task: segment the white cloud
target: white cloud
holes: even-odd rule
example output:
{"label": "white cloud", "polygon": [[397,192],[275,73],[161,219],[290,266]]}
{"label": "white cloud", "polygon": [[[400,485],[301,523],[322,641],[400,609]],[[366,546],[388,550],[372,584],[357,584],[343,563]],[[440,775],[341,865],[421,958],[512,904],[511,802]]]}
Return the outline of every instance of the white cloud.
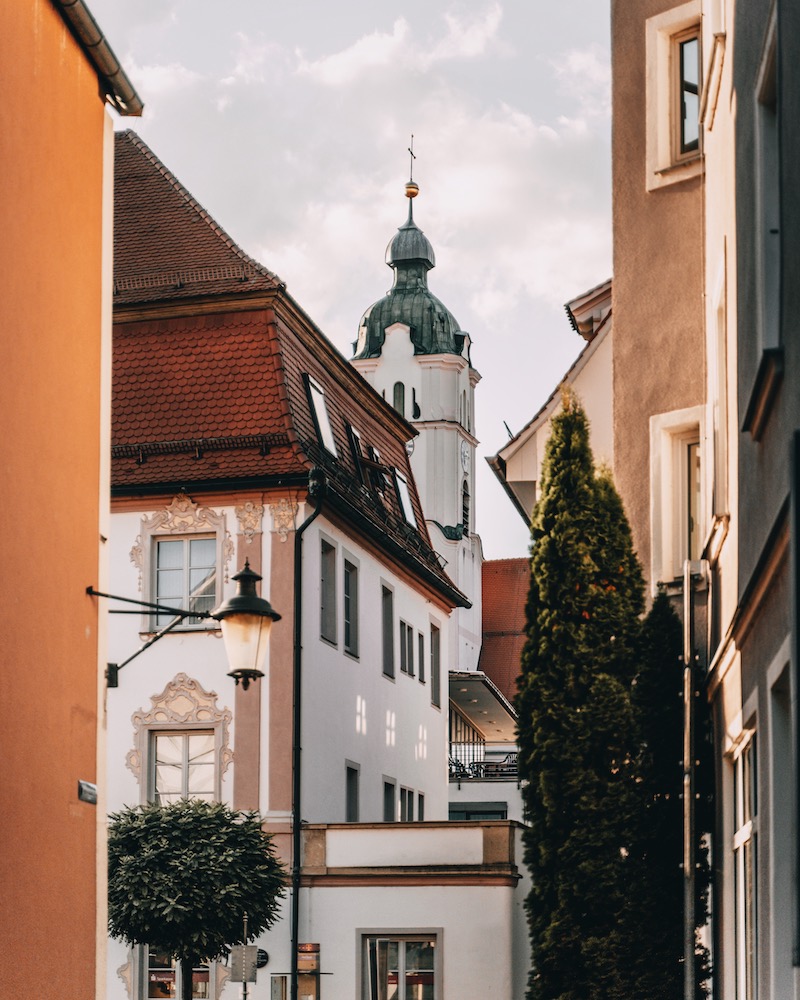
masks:
{"label": "white cloud", "polygon": [[451,13],[445,14],[444,19],[447,29],[447,35],[428,52],[420,54],[420,63],[424,66],[443,60],[476,58],[487,50],[489,43],[496,39],[502,18],[502,6],[498,3],[493,3],[485,11],[470,18],[460,18]]}
{"label": "white cloud", "polygon": [[126,71],[131,79],[135,79],[137,89],[145,101],[150,97],[158,97],[193,87],[204,79],[202,75],[177,62],[165,64],[136,65],[134,60],[130,56],[126,62]]}
{"label": "white cloud", "polygon": [[587,48],[569,50],[557,60],[551,61],[551,65],[560,84],[561,90],[576,101],[580,114],[592,118],[610,119],[611,110],[611,89],[610,62],[608,54],[595,44]]}
{"label": "white cloud", "polygon": [[299,59],[297,69],[298,74],[308,76],[325,85],[336,86],[351,83],[367,70],[386,65],[395,60],[402,49],[409,30],[407,21],[399,17],[394,23],[391,33],[380,32],[376,31],[360,38],[345,50],[312,62],[307,61],[298,51]]}
{"label": "white cloud", "polygon": [[262,42],[255,41],[243,33],[238,31],[235,36],[237,47],[236,61],[232,73],[222,78],[219,82],[227,87],[237,83],[261,83],[265,80],[264,70],[269,56],[276,56],[277,46]]}

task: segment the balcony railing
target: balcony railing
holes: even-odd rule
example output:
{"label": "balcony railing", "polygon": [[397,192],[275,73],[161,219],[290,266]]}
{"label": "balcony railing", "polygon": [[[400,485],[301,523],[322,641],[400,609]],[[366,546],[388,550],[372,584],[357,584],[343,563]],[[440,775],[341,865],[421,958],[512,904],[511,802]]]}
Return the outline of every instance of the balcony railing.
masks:
{"label": "balcony railing", "polygon": [[508,743],[487,743],[467,742],[461,743],[451,742],[449,750],[449,777],[451,781],[474,780],[494,780],[509,779],[518,780],[518,756],[516,746]]}

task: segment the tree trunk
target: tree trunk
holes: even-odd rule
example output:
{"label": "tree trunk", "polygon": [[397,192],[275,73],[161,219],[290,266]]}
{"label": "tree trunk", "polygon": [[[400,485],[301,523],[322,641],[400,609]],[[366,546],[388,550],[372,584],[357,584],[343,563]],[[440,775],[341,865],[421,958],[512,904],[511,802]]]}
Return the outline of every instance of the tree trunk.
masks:
{"label": "tree trunk", "polygon": [[180,960],[181,972],[181,979],[182,987],[180,1000],[192,1000],[192,985],[194,960],[190,958],[183,958]]}

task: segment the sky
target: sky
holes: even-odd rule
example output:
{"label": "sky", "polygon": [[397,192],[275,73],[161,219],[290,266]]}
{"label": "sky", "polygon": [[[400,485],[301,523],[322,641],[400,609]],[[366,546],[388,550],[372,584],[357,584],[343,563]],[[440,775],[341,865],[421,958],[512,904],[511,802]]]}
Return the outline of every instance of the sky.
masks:
{"label": "sky", "polygon": [[392,273],[383,260],[387,244],[406,218],[410,136],[414,134],[414,179],[420,186],[413,217],[434,246],[437,264],[428,284],[472,338],[472,362],[483,377],[476,390],[478,470],[474,508],[486,559],[527,555],[528,530],[484,461],[527,423],[560,381],[584,343],[568,324],[563,304],[611,276],[609,0],[406,0],[400,5],[382,0],[290,0],[88,0],[90,9],[146,107],[142,119],[118,118],[114,127],[133,129],[242,249],[279,275],[296,301],[348,359],[362,313],[391,287]]}

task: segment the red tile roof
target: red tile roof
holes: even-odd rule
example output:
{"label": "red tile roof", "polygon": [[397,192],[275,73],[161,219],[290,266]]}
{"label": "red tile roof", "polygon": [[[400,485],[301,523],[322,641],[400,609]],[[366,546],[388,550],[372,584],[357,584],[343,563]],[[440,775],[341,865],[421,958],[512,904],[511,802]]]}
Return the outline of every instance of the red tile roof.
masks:
{"label": "red tile roof", "polygon": [[520,660],[525,641],[525,606],[527,600],[530,576],[530,566],[528,558],[517,558],[485,561],[482,570],[482,590],[483,640],[479,668],[489,676],[505,696],[513,702],[517,690],[516,681],[520,671]]}
{"label": "red tile roof", "polygon": [[[254,277],[232,289],[228,279],[198,281],[191,301],[174,308],[179,289],[137,280],[152,273],[156,261],[172,262],[178,270],[198,272],[200,264],[232,253],[250,261],[193,201],[190,214],[200,217],[198,241],[187,239],[185,220],[165,226],[163,217],[173,210],[176,191],[186,203],[187,194],[138,138],[128,131],[116,140],[126,167],[116,175],[115,274],[125,273],[128,283],[123,302],[115,297],[112,421],[112,490],[116,496],[180,488],[210,489],[230,485],[263,487],[305,479],[312,463],[324,467],[330,482],[330,506],[422,574],[456,604],[468,604],[444,573],[431,547],[405,444],[416,432],[367,383],[302,312],[267,269],[251,261]],[[383,490],[375,490],[372,477],[361,474],[348,437],[348,424],[359,432],[363,445],[376,447],[389,473]],[[335,458],[320,443],[306,386],[309,375],[322,387],[338,454]],[[393,469],[406,477],[417,526],[408,524],[394,486]],[[143,202],[131,192],[148,191]]]}
{"label": "red tile roof", "polygon": [[115,134],[114,301],[115,305],[124,303],[183,299],[209,293],[240,293],[280,287],[280,279],[240,249],[134,132],[127,130]]}

